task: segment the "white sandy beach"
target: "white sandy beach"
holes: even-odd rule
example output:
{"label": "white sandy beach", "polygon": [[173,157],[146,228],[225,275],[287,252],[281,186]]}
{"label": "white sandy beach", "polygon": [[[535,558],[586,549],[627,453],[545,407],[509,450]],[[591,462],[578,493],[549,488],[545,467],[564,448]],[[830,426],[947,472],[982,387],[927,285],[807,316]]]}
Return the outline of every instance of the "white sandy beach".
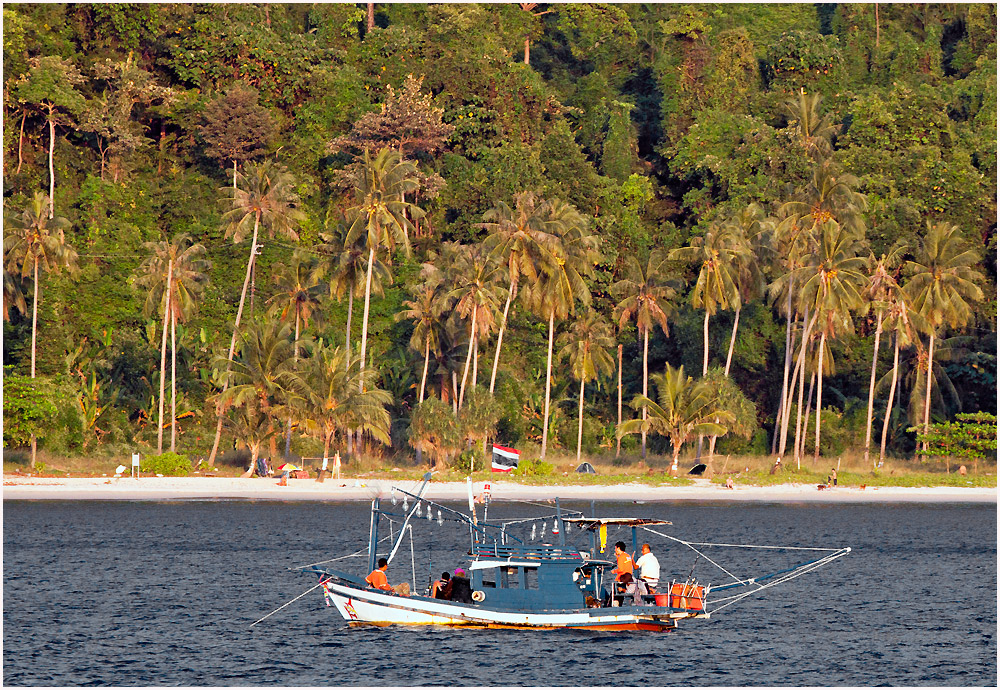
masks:
{"label": "white sandy beach", "polygon": [[[84,478],[45,478],[5,475],[3,481],[3,500],[182,500],[247,499],[274,500],[367,501],[378,495],[387,497],[392,486],[414,492],[420,481],[354,478],[318,482],[314,479],[290,479],[287,486],[280,486],[277,479],[200,477]],[[819,491],[814,484],[759,487],[737,486],[733,491],[699,478],[693,485],[680,487],[625,484],[606,486],[529,486],[506,481],[491,481],[492,500],[546,500],[557,496],[561,499],[658,502],[677,501],[856,503],[947,502],[997,503],[997,488],[965,488],[945,487],[923,488],[886,487],[865,489],[842,487]],[[431,481],[425,496],[433,500],[465,500],[468,492],[464,483]],[[473,484],[476,494],[483,489],[483,481]]]}

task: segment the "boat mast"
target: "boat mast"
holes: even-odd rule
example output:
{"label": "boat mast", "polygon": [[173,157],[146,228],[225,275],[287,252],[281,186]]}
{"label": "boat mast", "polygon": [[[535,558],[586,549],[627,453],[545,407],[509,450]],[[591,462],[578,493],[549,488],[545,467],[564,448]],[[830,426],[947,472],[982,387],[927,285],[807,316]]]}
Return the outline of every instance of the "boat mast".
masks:
{"label": "boat mast", "polygon": [[378,523],[380,519],[379,506],[381,500],[377,497],[372,500],[368,556],[368,573],[374,571],[376,560],[376,553],[378,537]]}

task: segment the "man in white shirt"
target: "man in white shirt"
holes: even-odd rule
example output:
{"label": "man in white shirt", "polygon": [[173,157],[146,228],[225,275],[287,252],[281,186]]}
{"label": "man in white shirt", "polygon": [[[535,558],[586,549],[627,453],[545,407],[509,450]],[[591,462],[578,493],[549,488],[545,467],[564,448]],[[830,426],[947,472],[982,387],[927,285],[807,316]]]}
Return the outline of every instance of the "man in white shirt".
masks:
{"label": "man in white shirt", "polygon": [[654,593],[658,583],[660,571],[660,566],[655,556],[651,553],[651,549],[648,543],[642,544],[642,555],[635,561],[635,565],[640,568],[640,579],[646,586],[650,593]]}

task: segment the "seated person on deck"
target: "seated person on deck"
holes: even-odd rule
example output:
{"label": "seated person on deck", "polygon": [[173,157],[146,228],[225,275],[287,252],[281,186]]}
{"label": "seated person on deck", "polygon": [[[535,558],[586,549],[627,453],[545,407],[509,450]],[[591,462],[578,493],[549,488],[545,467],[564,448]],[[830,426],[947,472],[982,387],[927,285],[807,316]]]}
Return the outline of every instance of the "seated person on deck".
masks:
{"label": "seated person on deck", "polygon": [[448,598],[447,594],[450,594],[450,574],[447,572],[443,572],[440,579],[434,582],[429,593],[431,598],[444,599]]}
{"label": "seated person on deck", "polygon": [[402,583],[394,587],[389,585],[387,580],[386,573],[388,566],[387,560],[381,557],[378,561],[378,567],[366,578],[366,582],[373,588],[398,594],[405,596],[409,596],[409,583]]}
{"label": "seated person on deck", "polygon": [[472,603],[472,592],[470,580],[465,576],[465,571],[461,568],[456,568],[453,575],[450,580],[450,590],[447,597],[452,601],[467,603]]}

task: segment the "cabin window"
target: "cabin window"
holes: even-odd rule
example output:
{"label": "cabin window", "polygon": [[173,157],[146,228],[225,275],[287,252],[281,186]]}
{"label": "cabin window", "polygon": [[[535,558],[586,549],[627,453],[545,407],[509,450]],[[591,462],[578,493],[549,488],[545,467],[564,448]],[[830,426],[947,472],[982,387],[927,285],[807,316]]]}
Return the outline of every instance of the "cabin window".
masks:
{"label": "cabin window", "polygon": [[538,590],[538,581],[536,568],[523,568],[524,578],[524,589],[534,590]]}
{"label": "cabin window", "polygon": [[[501,568],[494,568],[492,569],[482,571],[482,587],[487,588],[496,588],[496,585]],[[492,576],[492,579],[489,580],[485,578]]]}
{"label": "cabin window", "polygon": [[520,582],[517,570],[517,568],[512,566],[507,566],[499,568],[500,575],[499,580],[501,588],[510,588],[515,589],[520,587]]}

